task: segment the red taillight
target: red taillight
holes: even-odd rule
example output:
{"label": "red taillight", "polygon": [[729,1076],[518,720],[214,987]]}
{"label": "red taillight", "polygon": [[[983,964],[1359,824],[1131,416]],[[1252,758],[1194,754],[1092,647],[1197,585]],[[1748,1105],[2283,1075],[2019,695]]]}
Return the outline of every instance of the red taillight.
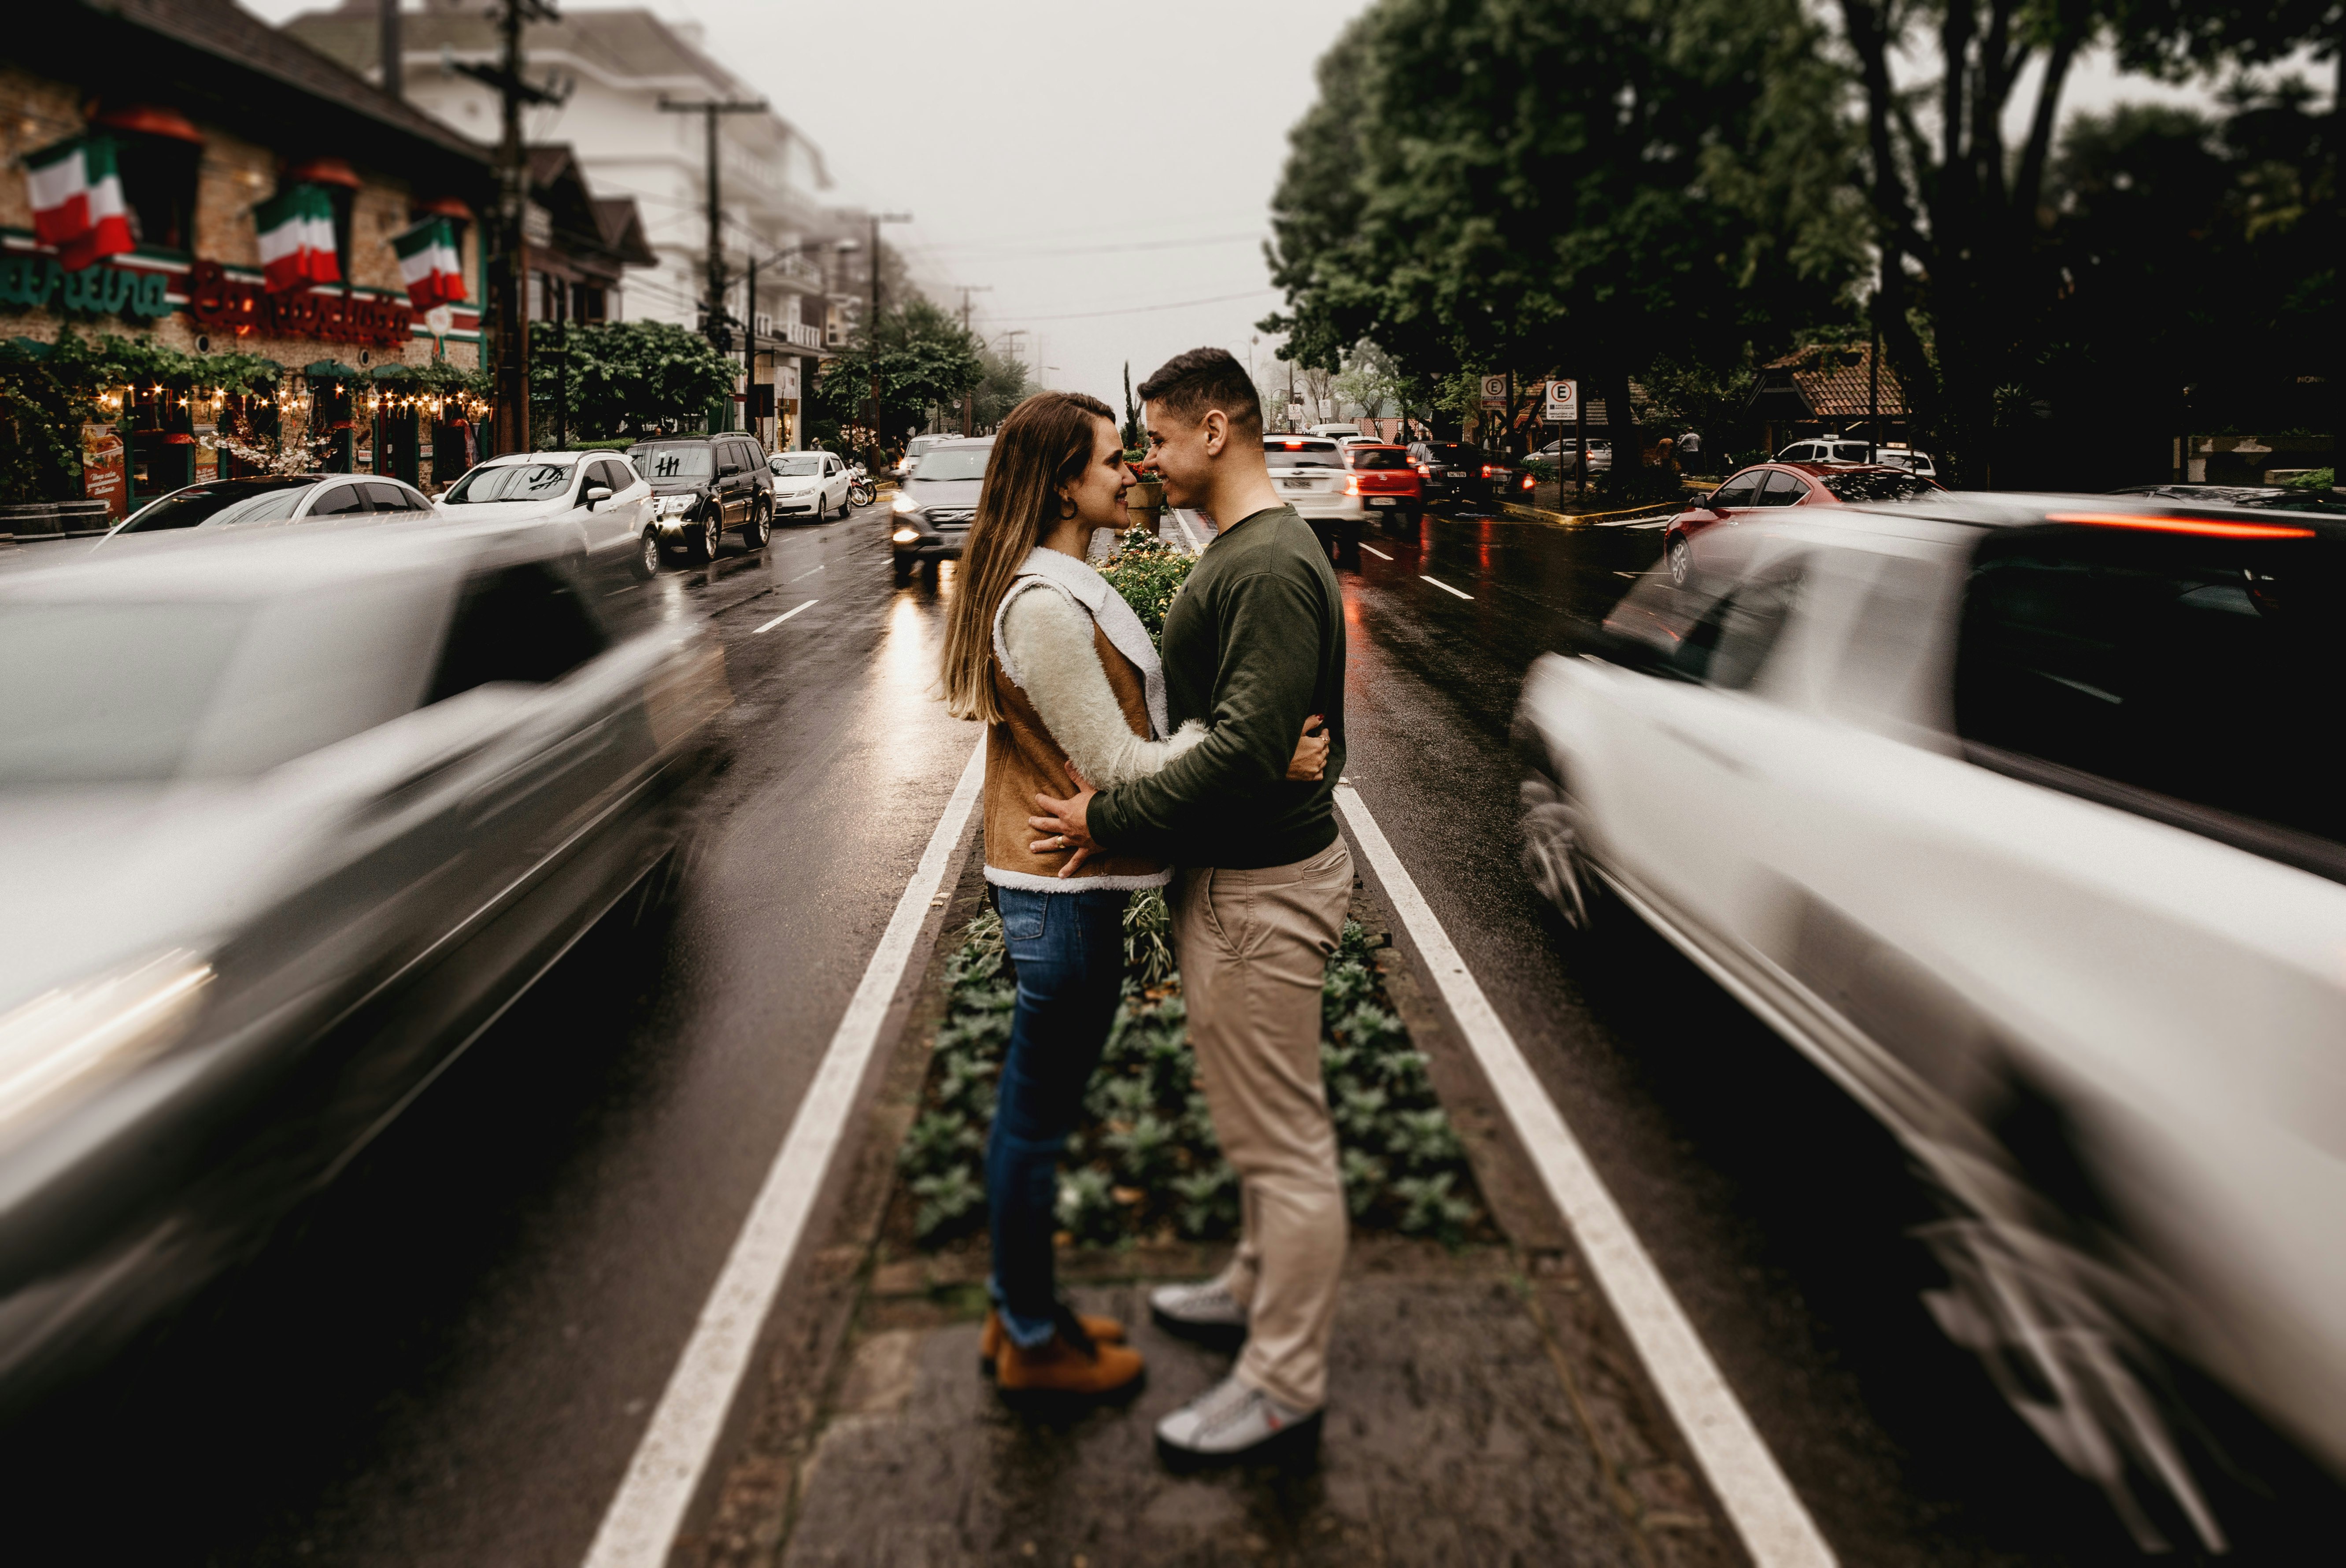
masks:
{"label": "red taillight", "polygon": [[1494,471],[1491,464],[1484,464],[1481,470],[1481,476],[1485,479],[1491,478]]}
{"label": "red taillight", "polygon": [[1283,443],[1284,449],[1290,451],[1301,450],[1303,443],[1300,441],[1290,440]]}
{"label": "red taillight", "polygon": [[1534,475],[1527,473],[1522,476],[1521,488],[1526,491],[1530,491],[1535,489],[1535,479]]}
{"label": "red taillight", "polygon": [[1358,495],[1362,494],[1360,478],[1356,475],[1348,478],[1346,491],[1347,495]]}
{"label": "red taillight", "polygon": [[2308,527],[2121,514],[2065,513],[2046,514],[2049,522],[2240,539],[2310,538],[2317,536],[2316,531]]}

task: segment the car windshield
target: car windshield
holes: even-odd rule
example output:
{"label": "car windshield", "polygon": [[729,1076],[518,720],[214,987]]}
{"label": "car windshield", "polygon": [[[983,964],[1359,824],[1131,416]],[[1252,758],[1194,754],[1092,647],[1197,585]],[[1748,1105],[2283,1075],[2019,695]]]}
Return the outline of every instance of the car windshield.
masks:
{"label": "car windshield", "polygon": [[821,456],[814,454],[791,454],[773,457],[770,463],[770,472],[780,476],[818,476],[821,471]]}
{"label": "car windshield", "polygon": [[923,454],[915,477],[923,482],[974,480],[983,478],[991,451],[990,447],[938,448]]}
{"label": "car windshield", "polygon": [[0,787],[162,780],[178,773],[256,609],[251,604],[138,604],[63,605],[18,603],[0,616],[0,668],[43,671],[42,679],[0,683]]}
{"label": "car windshield", "polygon": [[307,476],[227,481],[186,488],[156,501],[131,516],[117,532],[129,534],[189,528],[206,524],[278,519],[290,516],[304,491],[318,483],[318,478]]}
{"label": "car windshield", "polygon": [[1820,482],[1837,500],[1851,504],[1906,502],[1934,494],[1936,489],[1928,481],[1908,473],[1869,472],[1854,473],[1839,473],[1823,476]]}
{"label": "car windshield", "polygon": [[1429,443],[1427,450],[1431,461],[1443,463],[1478,463],[1484,458],[1479,449],[1458,443]]}
{"label": "car windshield", "polygon": [[476,468],[463,477],[443,500],[457,505],[495,503],[525,503],[555,498],[566,494],[576,468],[570,464],[521,463]]}
{"label": "car windshield", "polygon": [[651,481],[692,480],[710,477],[714,471],[710,447],[696,443],[640,447],[630,450],[627,455],[638,472]]}
{"label": "car windshield", "polygon": [[1313,438],[1268,437],[1265,442],[1267,459],[1271,466],[1300,467],[1304,466],[1341,467],[1341,459],[1334,442]]}
{"label": "car windshield", "polygon": [[1409,466],[1405,452],[1399,448],[1388,447],[1354,447],[1351,454],[1352,465],[1361,470],[1384,470],[1402,469]]}

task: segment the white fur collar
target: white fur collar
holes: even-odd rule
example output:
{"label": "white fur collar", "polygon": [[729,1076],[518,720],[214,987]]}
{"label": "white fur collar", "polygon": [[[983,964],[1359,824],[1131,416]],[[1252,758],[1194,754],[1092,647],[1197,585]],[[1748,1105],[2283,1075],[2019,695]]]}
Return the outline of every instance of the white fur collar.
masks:
{"label": "white fur collar", "polygon": [[1146,703],[1155,738],[1164,738],[1171,732],[1161,660],[1137,615],[1111,585],[1086,562],[1039,545],[1031,552],[996,612],[994,643],[1005,672],[1015,683],[1019,679],[1004,652],[1001,633],[1004,612],[1016,594],[1032,585],[1049,585],[1085,609],[1107,635],[1111,644],[1143,673]]}

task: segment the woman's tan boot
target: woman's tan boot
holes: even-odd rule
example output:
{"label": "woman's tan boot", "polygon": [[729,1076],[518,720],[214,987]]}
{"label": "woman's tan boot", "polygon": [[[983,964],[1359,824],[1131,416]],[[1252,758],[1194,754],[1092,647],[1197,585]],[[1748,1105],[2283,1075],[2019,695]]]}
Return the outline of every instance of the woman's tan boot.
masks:
{"label": "woman's tan boot", "polygon": [[1139,1352],[1121,1344],[1096,1340],[1086,1349],[1063,1331],[1056,1331],[1050,1340],[1029,1350],[1005,1338],[996,1359],[996,1387],[1005,1397],[1050,1397],[1088,1399],[1118,1398],[1138,1391],[1146,1367]]}
{"label": "woman's tan boot", "polygon": [[[992,1376],[1005,1337],[997,1309],[989,1308],[982,1327],[980,1349],[983,1370]],[[1076,1322],[1091,1340],[1122,1344],[1126,1336],[1125,1325],[1118,1319],[1102,1316],[1077,1314]]]}

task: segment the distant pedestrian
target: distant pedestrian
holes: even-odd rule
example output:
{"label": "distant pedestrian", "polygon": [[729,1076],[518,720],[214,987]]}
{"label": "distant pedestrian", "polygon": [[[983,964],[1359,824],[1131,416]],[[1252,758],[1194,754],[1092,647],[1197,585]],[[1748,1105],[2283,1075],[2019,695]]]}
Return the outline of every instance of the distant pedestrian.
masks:
{"label": "distant pedestrian", "polygon": [[1690,430],[1679,436],[1678,443],[1678,453],[1682,463],[1693,466],[1699,458],[1702,451],[1702,443],[1699,432]]}
{"label": "distant pedestrian", "polygon": [[[1328,1355],[1349,1221],[1320,1062],[1321,986],[1350,903],[1353,864],[1333,819],[1333,790],[1343,762],[1344,614],[1339,585],[1311,530],[1273,488],[1265,464],[1261,405],[1244,367],[1224,350],[1201,348],[1177,356],[1140,385],[1146,424],[1168,505],[1206,510],[1220,527],[1166,616],[1162,651],[1169,716],[1178,723],[1210,718],[1214,728],[1195,748],[1153,776],[1066,799],[1042,798],[1036,829],[1108,854],[1170,855],[1181,864],[1172,898],[1188,1029],[1221,1150],[1241,1176],[1241,1234],[1234,1258],[1216,1279],[1155,1290],[1151,1308],[1166,1327],[1201,1338],[1245,1335],[1231,1377],[1158,1422],[1159,1452],[1172,1464],[1246,1461],[1316,1441],[1327,1396]],[[1324,778],[1300,783],[1284,768],[1298,725],[1324,713],[1333,737]]]}
{"label": "distant pedestrian", "polygon": [[[1081,777],[1120,787],[1150,778],[1209,738],[1202,720],[1171,728],[1161,661],[1137,614],[1083,557],[1096,528],[1120,528],[1129,473],[1110,410],[1090,396],[1053,391],[1026,399],[1000,427],[966,545],[961,588],[949,614],[942,674],[949,711],[988,723],[984,800],[985,867],[1016,978],[1016,1000],[984,1165],[993,1249],[992,1301],[981,1343],[1003,1392],[1115,1396],[1137,1388],[1144,1365],[1114,1319],[1076,1316],[1056,1297],[1053,1253],[1059,1161],[1122,997],[1124,911],[1134,890],[1165,886],[1173,875],[1160,856],[1086,850],[1066,837],[1037,839],[1028,822],[1036,797]],[[1289,748],[1296,778],[1318,779],[1329,749],[1324,736]]]}

